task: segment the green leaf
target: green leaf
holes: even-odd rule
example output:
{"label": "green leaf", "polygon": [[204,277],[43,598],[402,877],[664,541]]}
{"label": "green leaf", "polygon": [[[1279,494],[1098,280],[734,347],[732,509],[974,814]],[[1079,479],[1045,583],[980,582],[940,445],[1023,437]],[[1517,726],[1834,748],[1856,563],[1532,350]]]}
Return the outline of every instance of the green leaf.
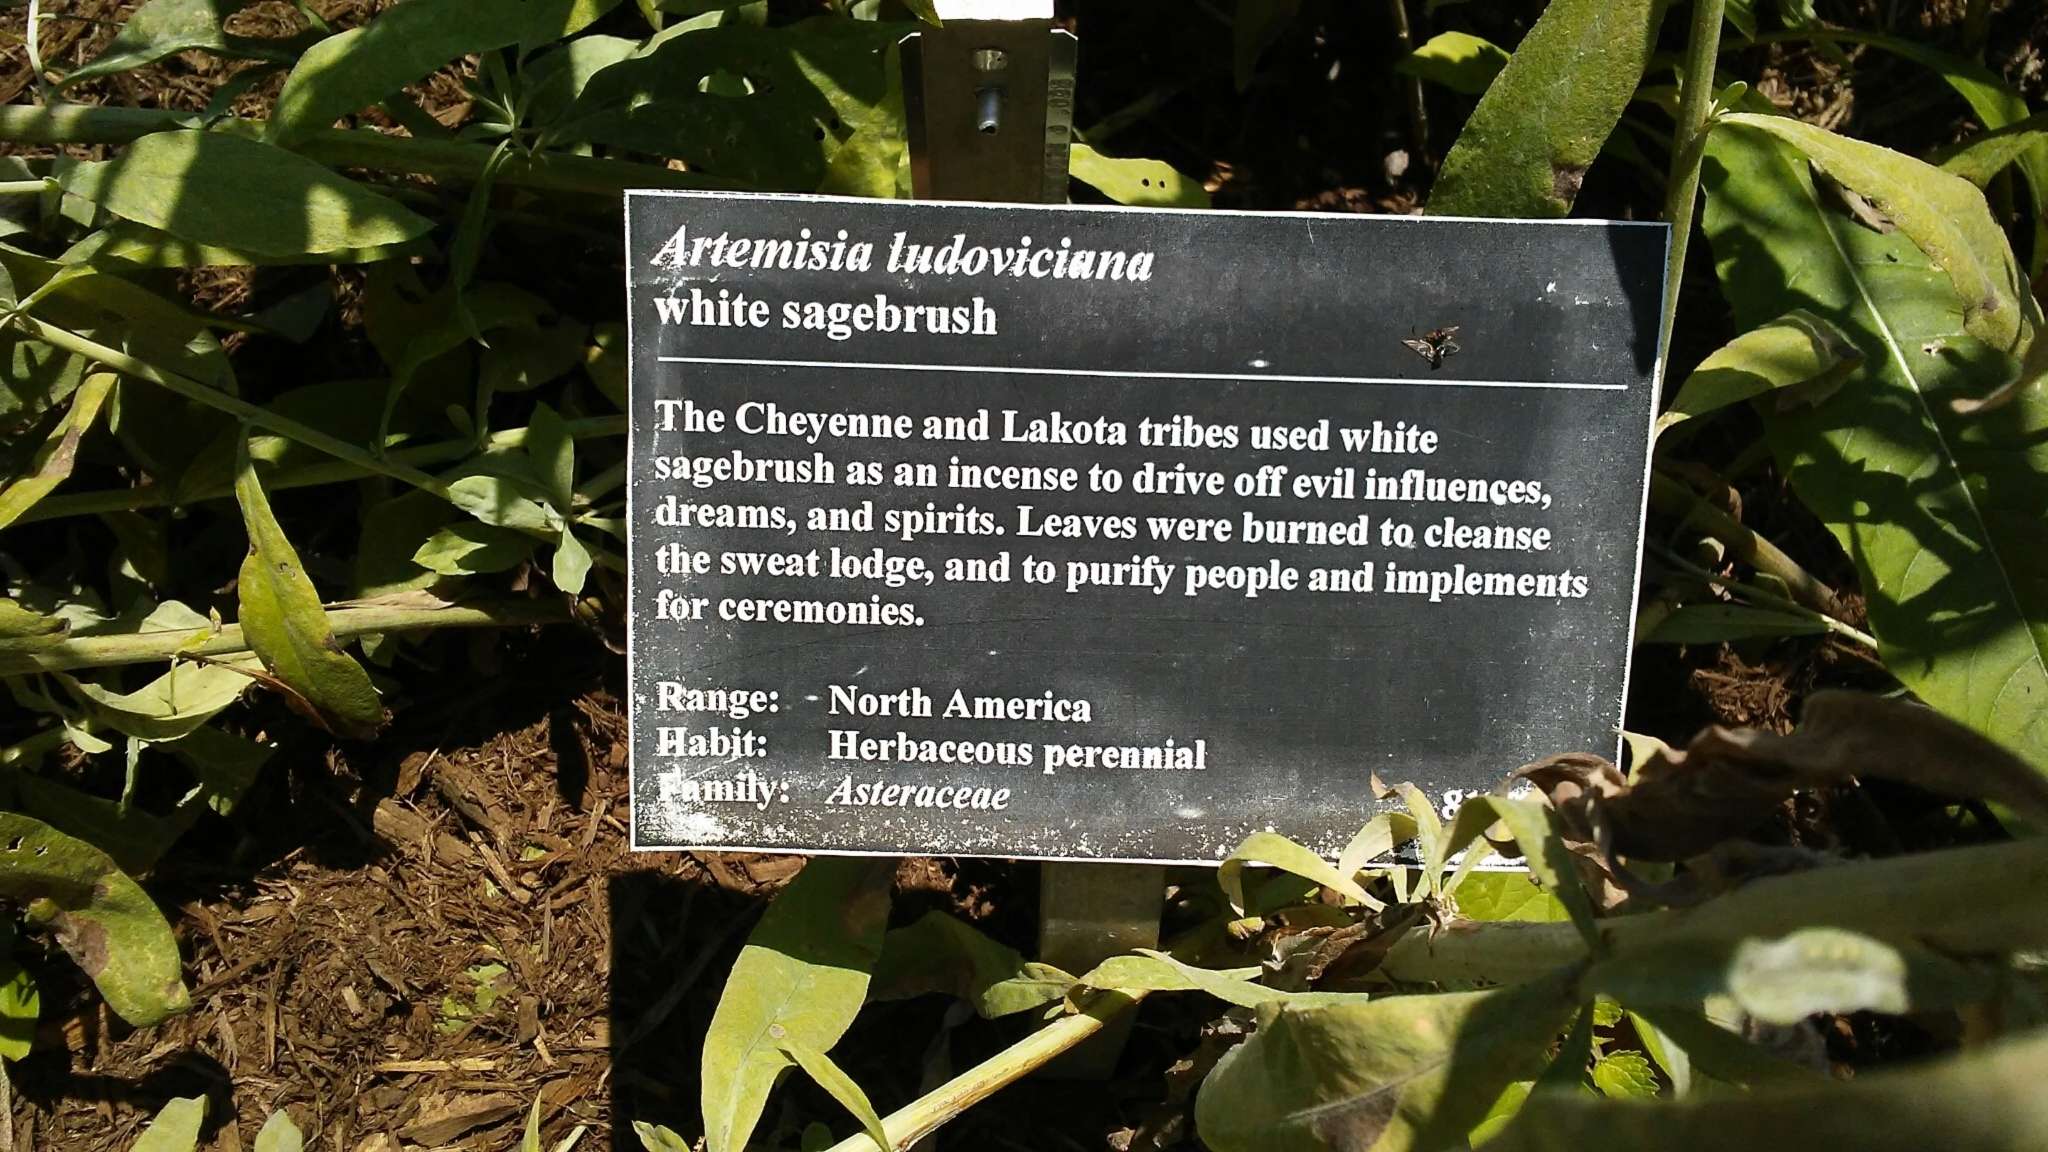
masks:
{"label": "green leaf", "polygon": [[1273,1003],[1259,1008],[1257,1029],[1248,1041],[1224,1055],[1207,1077],[1196,1098],[1195,1117],[1199,1138],[1215,1152],[1418,1152],[1459,1146],[1511,1081],[1530,1079],[1544,1065],[1550,1042],[1578,1007],[1566,980],[1552,978],[1490,991],[1396,996],[1363,1003],[1311,1006]]}
{"label": "green leaf", "polygon": [[1712,1021],[1695,1007],[1646,1007],[1638,1014],[1656,1028],[1662,1041],[1668,1041],[1675,1051],[1682,1053],[1690,1076],[1692,1068],[1708,1078],[1724,1083],[1752,1087],[1816,1078],[1819,1074],[1807,1065],[1793,1063],[1754,1045]]}
{"label": "green leaf", "polygon": [[575,445],[566,424],[554,410],[544,402],[537,402],[528,426],[524,448],[533,465],[534,476],[550,504],[565,517],[571,512],[575,479]]}
{"label": "green leaf", "polygon": [[1684,604],[1659,619],[1654,626],[1637,638],[1638,644],[1707,644],[1752,639],[1774,638],[1825,633],[1829,628],[1816,616],[1804,616],[1776,610],[1724,603]]}
{"label": "green leaf", "polygon": [[787,1044],[782,1047],[783,1054],[800,1066],[807,1075],[844,1107],[861,1123],[871,1140],[885,1152],[893,1152],[894,1148],[873,1105],[857,1083],[823,1052],[803,1044]]}
{"label": "green leaf", "polygon": [[525,42],[538,43],[559,39],[611,5],[590,0],[475,0],[457,4],[426,0],[405,0],[372,18],[367,24],[323,39],[305,52],[287,78],[267,130],[269,141],[289,146],[331,125],[339,118],[376,103],[461,56],[493,50]]}
{"label": "green leaf", "polygon": [[0,894],[17,903],[52,909],[35,917],[53,925],[60,945],[97,985],[110,1009],[134,1026],[145,1027],[190,1008],[190,998],[181,978],[181,960],[172,930],[150,898],[103,852],[25,815],[0,812]]}
{"label": "green leaf", "polygon": [[784,1046],[797,1045],[828,1052],[853,1021],[863,1001],[883,941],[894,862],[890,859],[822,857],[813,859],[777,897],[750,936],[729,977],[706,1036],[701,1065],[701,1104],[709,1152],[739,1152],[746,1147],[774,1084],[793,1063]]}
{"label": "green leaf", "polygon": [[13,956],[0,956],[0,1059],[16,1062],[27,1057],[32,1048],[40,1015],[39,989],[33,974],[19,964]]}
{"label": "green leaf", "polygon": [[692,1142],[665,1127],[635,1120],[632,1127],[646,1152],[695,1152]]}
{"label": "green leaf", "polygon": [[144,686],[128,693],[116,693],[95,684],[63,677],[63,683],[88,703],[92,716],[126,735],[149,742],[180,740],[234,702],[255,682],[239,664],[254,668],[255,660],[219,663],[174,662],[168,670]]}
{"label": "green leaf", "polygon": [[2043,112],[1989,131],[1957,147],[1939,152],[1937,162],[1944,171],[1964,179],[1981,188],[2009,166],[2048,148],[2048,112]]}
{"label": "green leaf", "polygon": [[249,645],[270,672],[300,696],[314,719],[339,735],[368,739],[382,727],[384,711],[376,690],[363,668],[337,644],[319,597],[271,509],[253,463],[245,455],[234,486],[250,543],[238,580],[239,618]]}
{"label": "green leaf", "polygon": [[2008,360],[1965,333],[1951,280],[1901,231],[1880,235],[1823,201],[1804,158],[1751,127],[1729,126],[1715,131],[1707,149],[1705,231],[1713,244],[1720,281],[1740,325],[1755,325],[1800,307],[1826,318],[1864,354],[1865,369],[1834,397],[1812,408],[1763,412],[1771,448],[1798,496],[1829,528],[1858,567],[1871,625],[1887,668],[1927,704],[2011,747],[2042,771],[2048,767],[2048,608],[2048,544],[2039,510],[2048,504],[2048,401],[2039,388],[2023,390],[2006,407],[1965,419],[1951,401],[1975,397],[2005,377]]}
{"label": "green leaf", "polygon": [[1660,436],[1673,426],[1779,389],[1799,387],[1813,399],[1822,399],[1863,364],[1863,357],[1843,334],[1826,321],[1803,311],[1795,311],[1742,334],[1707,357],[1685,380],[1669,409],[1658,417],[1653,434]]}
{"label": "green leaf", "polygon": [[606,68],[631,57],[641,46],[638,41],[616,36],[590,35],[577,38],[538,56],[524,67],[521,78],[529,85],[527,96],[530,122],[543,129],[556,122],[586,87],[591,77]]}
{"label": "green leaf", "polygon": [[1464,32],[1447,31],[1439,33],[1396,63],[1396,71],[1428,81],[1465,95],[1478,96],[1485,92],[1510,59],[1509,53],[1487,40]]}
{"label": "green leaf", "polygon": [[1496,821],[1504,825],[1524,856],[1530,873],[1543,889],[1559,900],[1589,947],[1596,947],[1598,940],[1591,901],[1580,882],[1574,860],[1556,826],[1554,813],[1540,802],[1488,795],[1467,798],[1459,809],[1445,841],[1444,858],[1453,857],[1487,832]]}
{"label": "green leaf", "polygon": [[1236,90],[1247,91],[1255,77],[1259,60],[1296,17],[1300,6],[1300,0],[1238,0],[1233,21],[1233,71]]}
{"label": "green leaf", "polygon": [[1522,218],[1560,217],[1568,214],[1584,176],[1632,98],[1656,39],[1663,6],[1653,0],[1551,0],[1480,102],[1446,158],[1427,205],[1430,214]]}
{"label": "green leaf", "polygon": [[234,135],[196,130],[156,132],[136,140],[113,160],[75,164],[58,177],[64,190],[96,203],[117,216],[155,228],[186,241],[267,257],[300,259],[309,254],[337,253],[406,243],[427,233],[432,223],[395,202],[319,164],[272,145]]}
{"label": "green leaf", "polygon": [[70,408],[32,460],[29,473],[0,487],[0,529],[10,525],[69,477],[74,466],[80,441],[91,426],[117,378],[111,373],[93,373],[74,394]]}
{"label": "green leaf", "polygon": [[550,562],[550,580],[560,591],[577,596],[583,591],[588,573],[592,565],[592,558],[585,546],[566,525],[561,531]]}
{"label": "green leaf", "polygon": [[1854,1149],[1858,1152],[2000,1152],[2048,1146],[2048,1109],[2040,1106],[2040,1070],[2048,1065],[2048,1034],[2036,1033],[1944,1058],[1860,1073],[1850,1081],[1778,1081],[1738,1094],[1709,1093],[1669,1102],[1615,1101],[1563,1094],[1532,1096],[1518,1117],[1486,1146],[1489,1152],[1551,1152],[1587,1148],[1655,1149],[1659,1152],[1721,1152],[1733,1148]]}
{"label": "green leaf", "polygon": [[1562,903],[1538,886],[1527,874],[1518,870],[1475,872],[1469,876],[1456,891],[1456,906],[1459,917],[1479,921],[1564,922],[1571,918]]}
{"label": "green leaf", "polygon": [[901,1000],[932,993],[944,993],[970,1002],[985,1019],[1029,1010],[1063,998],[1076,982],[1074,977],[1050,965],[1025,961],[1017,951],[994,940],[964,922],[940,912],[929,912],[911,925],[889,931],[873,973],[869,999],[878,1001]]}
{"label": "green leaf", "polygon": [[[716,180],[769,190],[812,192],[824,181],[832,156],[858,132],[901,118],[890,106],[890,49],[913,25],[820,17],[773,29],[737,24],[681,29],[655,38],[641,54],[597,72],[553,131],[557,140],[603,144],[680,159]],[[733,94],[717,82],[720,76],[744,76],[748,90]]]}
{"label": "green leaf", "polygon": [[1394,791],[1401,799],[1417,829],[1417,840],[1421,851],[1425,882],[1431,895],[1441,894],[1444,880],[1445,851],[1443,826],[1434,804],[1414,784],[1405,782],[1395,786]]}
{"label": "green leaf", "polygon": [[254,1152],[302,1152],[304,1144],[303,1135],[287,1112],[281,1109],[270,1115],[255,1140]]}
{"label": "green leaf", "polygon": [[181,52],[198,50],[231,57],[277,60],[290,59],[286,48],[280,44],[230,35],[222,29],[223,17],[246,6],[249,0],[148,0],[125,19],[116,35],[92,61],[63,75],[59,87],[136,69]]}
{"label": "green leaf", "polygon": [[541,1141],[541,1120],[542,1098],[537,1091],[526,1120],[523,1132],[520,1152],[544,1152]]}
{"label": "green leaf", "polygon": [[163,1107],[131,1148],[129,1152],[196,1152],[201,1130],[208,1108],[208,1099],[203,1097],[173,1099]]}
{"label": "green leaf", "polygon": [[1248,1007],[1285,1000],[1325,1002],[1364,1000],[1363,994],[1291,993],[1252,982],[1262,970],[1256,966],[1230,970],[1210,970],[1187,965],[1164,953],[1141,948],[1137,954],[1109,957],[1080,978],[1079,983],[1087,987],[1131,992],[1178,991],[1203,991],[1229,1004]]}
{"label": "green leaf", "polygon": [[1656,1096],[1660,1088],[1649,1061],[1643,1053],[1632,1051],[1615,1051],[1601,1054],[1593,1063],[1591,1077],[1596,1088],[1606,1097],[1618,1099],[1647,1098]]}
{"label": "green leaf", "polygon": [[0,598],[0,650],[16,650],[36,648],[62,642],[71,626],[64,620],[25,609],[13,599]]}
{"label": "green leaf", "polygon": [[2032,336],[2033,325],[2021,302],[2032,302],[2025,277],[2004,234],[1978,188],[1922,161],[1786,117],[1731,112],[1723,118],[1723,125],[1765,132],[1797,148],[1817,167],[1844,186],[1868,199],[1923,251],[1935,267],[1945,271],[1963,307],[1963,329],[1994,348],[2017,354]]}
{"label": "green leaf", "polygon": [[1217,876],[1218,882],[1236,911],[1242,916],[1246,906],[1243,890],[1242,871],[1247,864],[1261,864],[1271,866],[1312,881],[1370,908],[1381,907],[1380,902],[1368,895],[1351,876],[1344,875],[1315,853],[1287,838],[1271,832],[1257,832],[1249,836],[1221,862]]}
{"label": "green leaf", "polygon": [[539,494],[530,487],[507,477],[487,475],[474,475],[457,480],[449,486],[449,501],[485,524],[514,530],[531,535],[553,536],[563,530],[563,520],[534,496]]}
{"label": "green leaf", "polygon": [[1348,843],[1340,853],[1335,869],[1340,876],[1353,877],[1370,863],[1390,855],[1396,846],[1418,838],[1418,827],[1414,818],[1405,812],[1382,812],[1369,821]]}
{"label": "green leaf", "polygon": [[1071,147],[1070,171],[1073,177],[1093,187],[1118,203],[1141,206],[1207,208],[1211,197],[1201,183],[1180,173],[1167,163],[1154,160],[1105,157],[1086,144],[1076,142]]}
{"label": "green leaf", "polygon": [[532,537],[512,529],[495,527],[481,522],[470,521],[453,524],[436,531],[414,554],[415,563],[433,572],[450,576],[492,573],[507,570],[519,564],[533,552],[535,542]]}
{"label": "green leaf", "polygon": [[1672,1085],[1674,1095],[1684,1097],[1692,1091],[1693,1077],[1691,1060],[1687,1052],[1645,1017],[1634,1012],[1628,1012],[1627,1018],[1644,1045],[1644,1050]]}

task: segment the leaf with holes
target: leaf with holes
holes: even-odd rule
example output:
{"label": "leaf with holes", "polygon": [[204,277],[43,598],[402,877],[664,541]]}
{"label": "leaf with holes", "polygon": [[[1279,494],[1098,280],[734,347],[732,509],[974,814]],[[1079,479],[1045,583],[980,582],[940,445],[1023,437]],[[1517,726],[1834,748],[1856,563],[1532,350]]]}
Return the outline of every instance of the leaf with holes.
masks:
{"label": "leaf with holes", "polygon": [[1071,149],[1071,173],[1074,178],[1093,187],[1118,203],[1141,206],[1207,208],[1211,197],[1201,183],[1182,174],[1166,163],[1157,160],[1107,157],[1084,144],[1075,143]]}
{"label": "leaf with holes", "polygon": [[143,1028],[189,1008],[191,1001],[181,977],[181,957],[170,927],[151,899],[100,850],[27,816],[0,811],[0,895],[28,908],[31,919],[51,925],[61,946],[96,984],[109,1007],[131,1024]]}
{"label": "leaf with holes", "polygon": [[1814,407],[1763,411],[1769,445],[1800,499],[1820,517],[1858,567],[1870,622],[1886,666],[1924,701],[2018,751],[2038,770],[2048,773],[2048,521],[2048,395],[2039,387],[2023,390],[2002,408],[1965,417],[1950,402],[1979,395],[2005,378],[2009,358],[1967,333],[1951,270],[1937,269],[1905,232],[1875,233],[1823,199],[1804,157],[1752,126],[1733,124],[1716,129],[1707,148],[1705,230],[1713,245],[1718,275],[1740,325],[1754,326],[1798,308],[1826,319],[1863,353],[1864,368],[1833,397]]}

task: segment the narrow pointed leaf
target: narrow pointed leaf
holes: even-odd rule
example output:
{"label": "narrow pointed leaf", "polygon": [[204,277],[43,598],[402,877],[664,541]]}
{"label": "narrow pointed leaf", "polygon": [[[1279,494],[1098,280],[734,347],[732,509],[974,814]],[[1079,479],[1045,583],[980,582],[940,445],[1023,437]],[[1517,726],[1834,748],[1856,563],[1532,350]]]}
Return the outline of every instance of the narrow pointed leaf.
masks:
{"label": "narrow pointed leaf", "polygon": [[858,1084],[824,1053],[802,1044],[784,1045],[783,1052],[816,1083],[852,1114],[872,1140],[885,1152],[893,1152],[893,1146],[874,1107]]}
{"label": "narrow pointed leaf", "polygon": [[1243,890],[1242,873],[1246,864],[1265,864],[1315,882],[1368,907],[1378,907],[1381,903],[1367,894],[1352,877],[1341,874],[1335,867],[1305,847],[1276,833],[1258,832],[1248,837],[1222,861],[1218,874],[1218,882],[1236,910],[1242,914],[1246,906]]}
{"label": "narrow pointed leaf", "polygon": [[254,1152],[303,1152],[304,1136],[288,1114],[281,1109],[271,1115],[255,1139]]}
{"label": "narrow pointed leaf", "polygon": [[11,524],[70,476],[74,466],[80,441],[95,419],[117,377],[108,373],[95,373],[87,377],[73,397],[71,407],[32,461],[30,472],[0,488],[0,529]]}

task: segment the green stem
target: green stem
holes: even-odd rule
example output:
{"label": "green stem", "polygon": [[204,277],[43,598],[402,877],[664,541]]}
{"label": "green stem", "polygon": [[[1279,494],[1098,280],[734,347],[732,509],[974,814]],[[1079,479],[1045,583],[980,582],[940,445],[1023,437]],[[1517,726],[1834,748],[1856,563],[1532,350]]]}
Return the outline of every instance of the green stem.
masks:
{"label": "green stem", "polygon": [[[199,127],[261,139],[267,122],[229,117],[207,126],[193,114],[172,110],[60,104],[54,107],[0,106],[0,142],[32,144],[123,144],[153,132]],[[386,134],[368,129],[329,129],[311,134],[294,148],[303,155],[329,166],[472,180],[483,172],[494,146],[460,140],[427,140]],[[548,152],[518,153],[507,159],[495,179],[498,184],[543,192],[581,194],[614,200],[628,188],[716,189],[732,186],[726,182],[657,165]]]}
{"label": "green stem", "polygon": [[0,181],[0,194],[39,194],[50,187],[51,181],[38,179],[36,180]]}
{"label": "green stem", "polygon": [[[233,497],[232,481],[223,481],[203,489],[183,492],[171,484],[50,496],[17,519],[16,524],[74,516],[178,506]],[[264,485],[268,492],[354,481],[373,474],[371,468],[336,458],[264,476]],[[477,449],[472,437],[391,450],[385,457],[386,462],[423,467],[464,459]],[[567,434],[574,439],[625,435],[627,424],[625,416],[603,416],[566,421]],[[517,428],[494,433],[485,441],[484,452],[507,450],[523,446],[529,429]]]}
{"label": "green stem", "polygon": [[1668,358],[1694,216],[1713,95],[1713,83],[1725,10],[1725,0],[1695,0],[1685,60],[1681,71],[1682,90],[1672,151],[1672,165],[1664,216],[1672,227],[1659,345],[1664,359]]}
{"label": "green stem", "polygon": [[[209,657],[233,656],[250,650],[240,624],[227,624],[200,644],[188,646],[195,633],[189,629],[71,639],[27,650],[8,651],[0,647],[0,676],[166,661],[182,655]],[[514,627],[568,622],[570,614],[559,600],[509,600],[463,604],[423,602],[411,596],[406,602],[329,608],[325,616],[338,641],[368,634],[466,627]]]}
{"label": "green stem", "polygon": [[1839,620],[1842,610],[1836,593],[1768,540],[1706,501],[1681,482],[1660,472],[1652,472],[1650,504],[1668,514],[1683,516],[1687,525],[1700,530],[1722,543],[1735,558],[1784,582],[1796,601],[1823,615]]}
{"label": "green stem", "polygon": [[[1077,1012],[1053,1022],[956,1077],[883,1119],[883,1127],[894,1148],[907,1149],[968,1109],[1098,1033],[1108,1023],[1133,1007],[1144,994],[1100,991],[1083,1000]],[[872,1139],[863,1132],[831,1146],[826,1152],[881,1152]]]}
{"label": "green stem", "polygon": [[1792,600],[1745,583],[1720,576],[1700,566],[1688,562],[1669,549],[1653,545],[1661,561],[1696,579],[1715,587],[1741,596],[1745,601],[1814,620],[1831,633],[1864,645],[1873,652],[1879,651],[1875,637],[1833,617]]}
{"label": "green stem", "polygon": [[435,477],[416,468],[385,459],[303,423],[279,415],[192,378],[158,368],[117,349],[104,345],[67,329],[20,314],[15,321],[31,336],[98,362],[126,376],[150,382],[186,398],[228,414],[257,427],[324,452],[368,472],[385,475],[448,499],[448,486]]}

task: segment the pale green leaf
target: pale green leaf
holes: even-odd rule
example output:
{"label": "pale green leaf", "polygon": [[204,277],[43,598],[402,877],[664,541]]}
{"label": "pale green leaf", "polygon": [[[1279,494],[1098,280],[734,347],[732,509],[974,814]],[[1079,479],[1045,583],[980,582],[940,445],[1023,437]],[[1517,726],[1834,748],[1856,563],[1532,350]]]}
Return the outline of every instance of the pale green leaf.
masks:
{"label": "pale green leaf", "polygon": [[1658,1083],[1649,1061],[1643,1053],[1632,1051],[1615,1051],[1602,1054],[1593,1063],[1590,1076],[1596,1088],[1605,1096],[1618,1099],[1645,1098],[1657,1096]]}
{"label": "pale green leaf", "polygon": [[74,164],[58,178],[64,190],[96,203],[112,213],[196,244],[212,245],[259,257],[302,258],[309,254],[333,253],[402,244],[426,234],[432,223],[395,202],[316,163],[271,145],[232,134],[178,129],[142,136],[112,160]]}
{"label": "pale green leaf", "polygon": [[1444,878],[1443,872],[1445,861],[1444,829],[1434,804],[1412,783],[1403,782],[1392,789],[1401,799],[1417,829],[1417,840],[1421,851],[1425,882],[1431,895],[1441,894]]}
{"label": "pale green leaf", "polygon": [[190,998],[181,977],[181,957],[170,927],[146,893],[103,852],[25,815],[0,812],[0,895],[22,905],[47,899],[56,909],[50,917],[58,942],[96,985],[110,1008],[131,1024],[143,1028],[190,1008]]}
{"label": "pale green leaf", "polygon": [[538,492],[507,477],[490,475],[474,475],[459,479],[449,486],[449,501],[485,524],[514,530],[531,535],[552,536],[562,531],[562,519],[536,498]]}
{"label": "pale green leaf", "polygon": [[693,1144],[668,1128],[634,1120],[632,1128],[646,1152],[695,1152]]}
{"label": "pale green leaf", "polygon": [[65,74],[58,83],[61,87],[142,67],[181,52],[198,50],[225,56],[275,60],[289,59],[285,45],[226,34],[221,25],[225,16],[247,5],[251,0],[148,0],[127,16],[113,39],[89,62]]}
{"label": "pale green leaf", "polygon": [[1427,206],[1432,215],[1524,218],[1557,217],[1568,215],[1584,176],[1633,97],[1656,38],[1663,5],[1651,0],[1551,0],[1479,103],[1445,160]]}
{"label": "pale green leaf", "polygon": [[0,488],[0,528],[7,527],[69,477],[75,463],[78,448],[84,434],[91,426],[117,378],[111,373],[92,373],[74,394],[71,406],[32,460],[29,472]]}
{"label": "pale green leaf", "polygon": [[129,1152],[196,1152],[208,1106],[207,1097],[174,1098],[160,1110],[148,1127],[130,1148]]}
{"label": "pale green leaf", "polygon": [[893,1152],[894,1145],[889,1139],[879,1116],[863,1090],[825,1053],[803,1044],[787,1044],[782,1047],[783,1053],[800,1067],[807,1075],[853,1115],[873,1141],[885,1152]]}
{"label": "pale green leaf", "polygon": [[2031,299],[2024,276],[2008,242],[1979,189],[1964,180],[1911,157],[1786,117],[1732,112],[1723,118],[1726,126],[1765,132],[1791,145],[1837,182],[1870,200],[1947,276],[1963,309],[1963,330],[1995,348],[2017,354],[2031,337],[2033,325],[2022,304]]}
{"label": "pale green leaf", "polygon": [[565,517],[571,512],[575,478],[575,444],[566,424],[553,408],[543,402],[538,402],[529,422],[524,448],[533,465],[534,475],[549,503]]}
{"label": "pale green leaf", "polygon": [[1886,666],[1922,700],[2016,750],[2042,772],[2048,767],[2048,584],[2048,411],[2048,398],[2039,387],[2020,391],[2004,408],[1965,419],[1951,402],[1980,396],[2004,379],[2010,360],[1964,332],[1950,271],[1936,269],[1903,231],[1874,232],[1823,200],[1804,158],[1750,126],[1717,128],[1707,148],[1705,230],[1714,247],[1717,271],[1739,326],[1754,326],[1800,307],[1828,320],[1864,353],[1864,369],[1832,398],[1814,407],[1762,413],[1773,452],[1800,499],[1828,526],[1859,570],[1870,623]]}
{"label": "pale green leaf", "polygon": [[593,559],[586,547],[565,525],[560,534],[550,562],[550,579],[558,589],[571,595],[578,595],[583,591]]}
{"label": "pale green leaf", "polygon": [[541,1133],[542,1096],[537,1092],[530,1107],[523,1131],[520,1152],[543,1152]]}
{"label": "pale green leaf", "polygon": [[1665,615],[1636,639],[1639,644],[1705,644],[1744,640],[1823,634],[1829,629],[1817,616],[1805,616],[1778,610],[1723,603],[1684,604]]}
{"label": "pale green leaf", "polygon": [[1496,821],[1503,825],[1523,855],[1530,873],[1544,890],[1559,900],[1589,947],[1597,942],[1592,903],[1579,879],[1574,859],[1556,826],[1554,813],[1540,802],[1487,795],[1468,798],[1459,809],[1445,840],[1444,857],[1452,857],[1485,834]]}
{"label": "pale green leaf", "polygon": [[1340,876],[1354,877],[1369,864],[1390,855],[1396,846],[1416,839],[1418,831],[1415,819],[1405,812],[1384,812],[1375,816],[1351,839],[1340,853],[1335,869]]}
{"label": "pale green leaf", "polygon": [[1170,165],[1157,160],[1106,157],[1084,143],[1074,143],[1071,148],[1070,172],[1074,178],[1093,187],[1118,203],[1155,207],[1209,207],[1210,195],[1200,182],[1180,173]]}
{"label": "pale green leaf", "polygon": [[1382,906],[1362,889],[1353,877],[1344,875],[1314,852],[1276,833],[1258,832],[1249,836],[1221,862],[1216,878],[1232,905],[1241,916],[1246,906],[1243,890],[1242,871],[1249,864],[1268,865],[1322,885],[1358,903],[1375,908]]}
{"label": "pale green leaf", "polygon": [[1657,418],[1653,435],[1661,435],[1671,427],[1776,390],[1798,388],[1812,399],[1826,399],[1811,393],[1830,391],[1862,364],[1863,356],[1833,324],[1803,311],[1795,311],[1742,334],[1707,357],[1686,379],[1668,410]]}
{"label": "pale green leaf", "polygon": [[1730,1148],[1853,1149],[1857,1152],[2003,1152],[2048,1146],[2048,1103],[2039,1089],[2041,1070],[2048,1065],[2048,1035],[2036,1033],[1955,1055],[1889,1069],[1865,1070],[1849,1081],[1785,1080],[1759,1084],[1746,1093],[1705,1093],[1670,1102],[1616,1101],[1565,1094],[1532,1096],[1518,1117],[1487,1145],[1488,1152],[1562,1152],[1587,1148],[1654,1149],[1658,1152],[1725,1152]]}
{"label": "pale green leaf", "polygon": [[889,931],[874,971],[868,999],[876,1001],[900,1000],[933,993],[948,994],[972,1003],[980,1015],[989,1018],[1025,1011],[1059,1000],[1077,983],[1074,977],[1051,965],[1025,961],[1016,950],[997,942],[966,923],[944,913],[930,912],[911,925]]}
{"label": "pale green leaf", "polygon": [[1459,1146],[1511,1082],[1532,1078],[1544,1065],[1549,1044],[1578,1006],[1566,980],[1554,978],[1491,991],[1396,996],[1340,1005],[1267,1004],[1258,1010],[1258,1026],[1249,1040],[1226,1054],[1209,1074],[1196,1097],[1195,1121],[1202,1143],[1217,1152],[1422,1152]]}
{"label": "pale green leaf", "polygon": [[63,677],[63,682],[86,702],[93,717],[124,734],[150,742],[181,740],[238,699],[254,682],[247,669],[256,666],[254,660],[217,663],[176,662],[164,673],[132,692],[118,693],[89,682]]}
{"label": "pale green leaf", "polygon": [[32,1049],[40,1015],[40,1001],[39,988],[34,976],[10,955],[0,956],[0,1060],[17,1061],[26,1058]]}
{"label": "pale green leaf", "polygon": [[1205,969],[1189,965],[1159,951],[1140,949],[1136,954],[1110,957],[1078,979],[1086,987],[1131,992],[1203,991],[1225,1002],[1247,1008],[1270,1002],[1319,1003],[1356,1002],[1365,1000],[1364,994],[1294,993],[1268,987],[1253,982],[1262,970],[1255,966],[1226,970]]}
{"label": "pale green leaf", "polygon": [[882,945],[894,865],[890,859],[822,857],[813,859],[776,898],[749,937],[729,977],[706,1036],[701,1063],[701,1106],[709,1152],[739,1152],[746,1147],[775,1083],[793,1061],[783,1048],[792,1044],[829,1052],[857,1015]]}
{"label": "pale green leaf", "polygon": [[314,718],[338,734],[361,738],[372,736],[383,724],[383,705],[364,668],[338,645],[316,590],[305,573],[296,552],[273,515],[253,463],[245,457],[234,485],[250,544],[238,580],[239,620],[249,645],[272,675],[300,696]]}
{"label": "pale green leaf", "polygon": [[1442,86],[1458,93],[1475,96],[1482,94],[1508,63],[1509,53],[1486,39],[1461,31],[1446,31],[1439,33],[1396,63],[1396,70]]}
{"label": "pale green leaf", "polygon": [[303,1135],[288,1113],[281,1109],[270,1115],[255,1139],[254,1152],[302,1152],[304,1145]]}
{"label": "pale green leaf", "polygon": [[491,573],[510,569],[526,559],[533,551],[535,540],[524,533],[475,521],[465,521],[441,528],[418,549],[413,558],[420,566],[439,574],[453,576]]}
{"label": "pale green leaf", "polygon": [[1476,871],[1461,884],[1456,893],[1456,909],[1460,918],[1479,921],[1565,922],[1571,918],[1562,903],[1541,888],[1524,871]]}
{"label": "pale green leaf", "polygon": [[1684,1097],[1692,1091],[1693,1080],[1692,1065],[1687,1051],[1645,1017],[1629,1011],[1628,1019],[1644,1046],[1645,1051],[1669,1081],[1676,1096]]}

